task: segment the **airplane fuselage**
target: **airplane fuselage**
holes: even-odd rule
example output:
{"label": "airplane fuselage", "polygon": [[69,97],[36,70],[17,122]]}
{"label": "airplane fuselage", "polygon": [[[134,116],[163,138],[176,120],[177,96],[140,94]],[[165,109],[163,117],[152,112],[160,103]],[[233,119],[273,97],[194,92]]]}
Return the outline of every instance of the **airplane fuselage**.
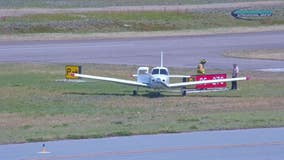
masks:
{"label": "airplane fuselage", "polygon": [[169,84],[169,77],[167,75],[163,75],[157,74],[159,75],[152,75],[151,78],[151,82],[150,84],[151,88],[156,89],[162,89],[167,88],[165,84]]}
{"label": "airplane fuselage", "polygon": [[[169,72],[167,68],[165,67],[156,67],[151,70],[151,73],[148,73],[148,68],[146,67],[142,67],[138,69],[137,74],[137,82],[144,83],[145,85],[146,83],[149,88],[158,89],[163,89],[167,88],[167,84],[169,84],[170,80],[169,76]],[[143,70],[144,68],[144,72]]]}

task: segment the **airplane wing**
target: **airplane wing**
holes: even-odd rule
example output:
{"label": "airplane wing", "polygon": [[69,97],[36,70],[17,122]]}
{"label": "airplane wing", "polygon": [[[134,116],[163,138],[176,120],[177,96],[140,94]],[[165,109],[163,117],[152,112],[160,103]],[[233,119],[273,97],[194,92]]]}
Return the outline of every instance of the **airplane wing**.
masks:
{"label": "airplane wing", "polygon": [[197,81],[189,82],[185,82],[177,83],[167,84],[167,87],[170,88],[182,87],[192,85],[202,84],[213,83],[228,82],[233,81],[248,80],[249,80],[249,77],[241,77],[237,78],[231,78],[225,79],[211,80]]}
{"label": "airplane wing", "polygon": [[192,76],[188,75],[169,75],[170,78],[190,78]]}
{"label": "airplane wing", "polygon": [[[192,76],[188,75],[170,75],[167,77],[174,78],[189,78]],[[137,77],[137,74],[135,74],[131,76],[136,77]]]}
{"label": "airplane wing", "polygon": [[123,84],[135,86],[144,87],[148,87],[148,85],[147,84],[141,83],[134,81],[121,79],[106,77],[96,76],[81,74],[74,73],[74,74],[71,75],[77,77],[78,77],[91,79],[105,81],[118,83]]}

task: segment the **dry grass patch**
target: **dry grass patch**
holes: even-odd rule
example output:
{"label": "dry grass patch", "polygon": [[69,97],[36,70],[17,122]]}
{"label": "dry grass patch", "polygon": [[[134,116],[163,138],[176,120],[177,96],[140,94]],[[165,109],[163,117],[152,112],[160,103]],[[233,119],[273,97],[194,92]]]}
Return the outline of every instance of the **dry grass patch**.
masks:
{"label": "dry grass patch", "polygon": [[264,50],[248,51],[234,52],[230,52],[224,53],[225,56],[241,58],[258,59],[276,60],[284,60],[284,50],[278,50],[272,49],[274,50]]}

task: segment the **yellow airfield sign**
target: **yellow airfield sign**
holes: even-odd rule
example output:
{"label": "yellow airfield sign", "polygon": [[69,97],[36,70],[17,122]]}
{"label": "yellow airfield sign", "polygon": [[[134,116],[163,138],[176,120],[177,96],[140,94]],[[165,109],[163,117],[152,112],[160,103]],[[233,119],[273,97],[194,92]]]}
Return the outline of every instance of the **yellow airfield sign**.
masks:
{"label": "yellow airfield sign", "polygon": [[81,66],[75,65],[66,65],[65,68],[65,78],[68,79],[81,79],[78,77],[72,76],[73,73],[77,73],[81,74]]}

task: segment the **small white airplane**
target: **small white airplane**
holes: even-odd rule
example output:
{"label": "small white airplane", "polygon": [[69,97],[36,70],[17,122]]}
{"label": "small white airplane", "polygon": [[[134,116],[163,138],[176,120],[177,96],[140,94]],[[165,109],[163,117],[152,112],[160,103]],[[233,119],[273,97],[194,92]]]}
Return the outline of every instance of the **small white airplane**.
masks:
{"label": "small white airplane", "polygon": [[137,70],[137,74],[133,75],[137,80],[135,81],[122,79],[106,77],[97,76],[74,73],[73,72],[72,76],[91,79],[105,81],[118,83],[128,85],[136,86],[138,88],[135,90],[133,90],[133,95],[137,95],[137,90],[138,92],[139,87],[144,87],[153,89],[159,93],[163,89],[180,88],[181,90],[182,95],[184,96],[186,95],[186,91],[184,88],[185,86],[201,84],[213,83],[228,82],[233,81],[248,80],[248,77],[231,78],[225,79],[210,80],[198,81],[186,82],[174,83],[170,83],[170,78],[189,78],[192,76],[186,75],[171,75],[169,74],[169,70],[165,67],[163,67],[163,52],[161,52],[161,66],[152,68],[151,73],[149,73],[149,67],[139,67]]}

